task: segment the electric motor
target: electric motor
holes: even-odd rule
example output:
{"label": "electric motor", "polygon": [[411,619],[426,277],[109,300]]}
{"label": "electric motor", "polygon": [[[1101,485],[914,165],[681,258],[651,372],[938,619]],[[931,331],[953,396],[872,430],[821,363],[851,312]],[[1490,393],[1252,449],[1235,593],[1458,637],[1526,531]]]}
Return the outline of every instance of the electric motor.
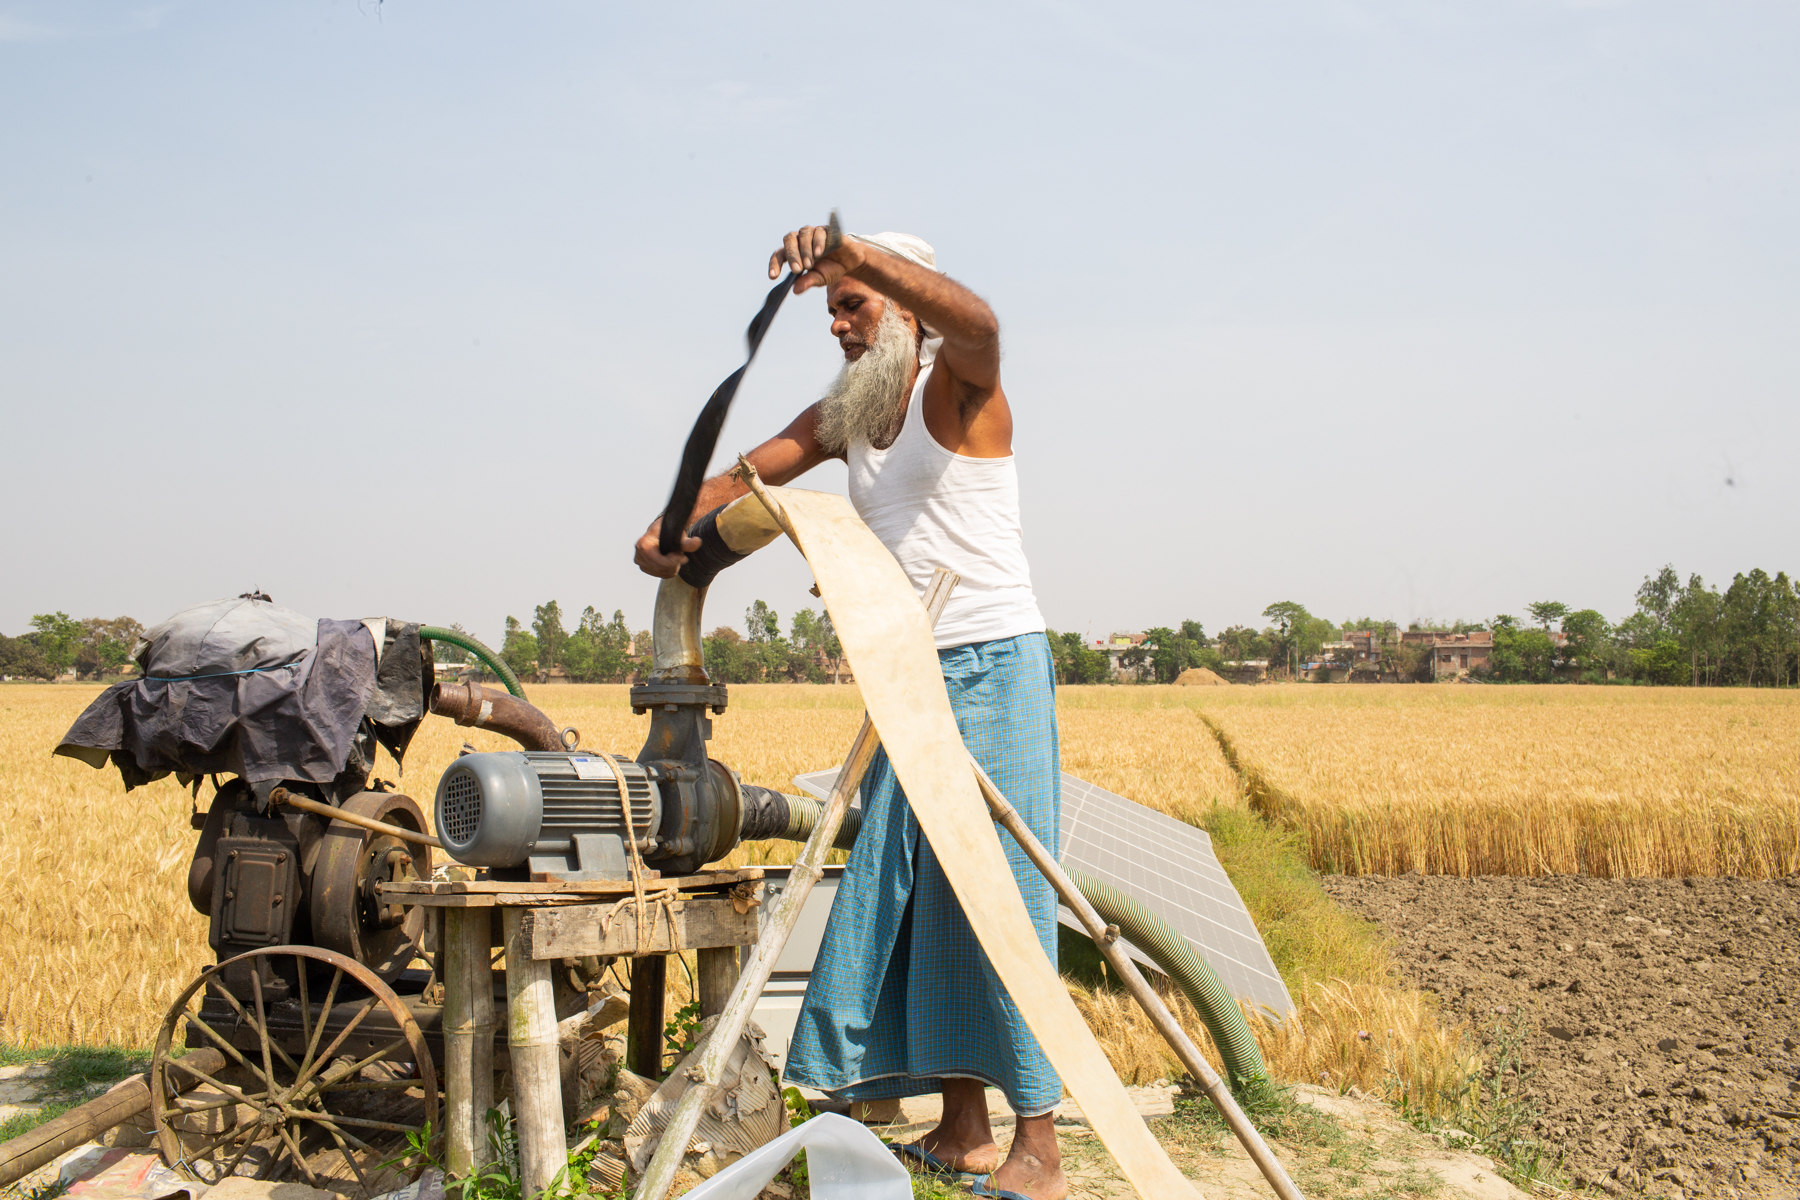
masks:
{"label": "electric motor", "polygon": [[[710,759],[703,771],[679,762],[641,763],[614,758],[618,772],[596,752],[504,752],[464,754],[441,777],[435,801],[435,828],[445,850],[457,861],[534,879],[585,880],[628,878],[629,839],[648,865],[682,874],[728,853],[738,840],[742,806],[735,774]],[[619,776],[623,775],[630,802],[629,823],[620,796]]]}

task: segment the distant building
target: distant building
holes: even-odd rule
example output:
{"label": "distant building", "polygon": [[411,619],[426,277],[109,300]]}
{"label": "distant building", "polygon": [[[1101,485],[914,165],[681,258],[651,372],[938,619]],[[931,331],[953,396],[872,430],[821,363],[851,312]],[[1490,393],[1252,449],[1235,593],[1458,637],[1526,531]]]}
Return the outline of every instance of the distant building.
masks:
{"label": "distant building", "polygon": [[1107,655],[1110,670],[1116,675],[1126,670],[1121,657],[1131,649],[1142,644],[1145,640],[1145,635],[1122,632],[1114,632],[1105,637],[1093,639],[1089,648]]}
{"label": "distant building", "polygon": [[1490,661],[1493,649],[1493,635],[1491,631],[1481,631],[1451,634],[1435,631],[1406,631],[1401,634],[1402,643],[1429,646],[1432,656],[1432,676],[1434,680],[1459,677],[1477,667],[1486,666]]}

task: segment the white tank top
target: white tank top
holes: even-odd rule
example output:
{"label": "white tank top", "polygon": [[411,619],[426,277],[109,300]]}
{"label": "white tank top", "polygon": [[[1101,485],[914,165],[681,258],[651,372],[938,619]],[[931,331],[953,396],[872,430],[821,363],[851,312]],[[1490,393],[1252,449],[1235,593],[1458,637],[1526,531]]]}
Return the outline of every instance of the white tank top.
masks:
{"label": "white tank top", "polygon": [[948,568],[961,577],[935,630],[939,649],[1044,631],[1045,623],[1036,603],[1023,546],[1015,456],[979,458],[956,454],[939,445],[924,422],[924,390],[939,341],[932,338],[922,348],[920,368],[899,436],[886,451],[853,439],[847,450],[850,498],[859,515],[896,558],[921,595],[937,567]]}

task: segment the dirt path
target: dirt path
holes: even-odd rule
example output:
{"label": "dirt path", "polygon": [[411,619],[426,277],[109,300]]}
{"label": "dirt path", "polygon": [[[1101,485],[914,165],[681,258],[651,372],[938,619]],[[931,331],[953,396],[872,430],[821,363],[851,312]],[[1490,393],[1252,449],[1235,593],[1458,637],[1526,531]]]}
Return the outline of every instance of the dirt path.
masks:
{"label": "dirt path", "polygon": [[1790,1197],[1800,1194],[1800,951],[1800,877],[1777,881],[1408,877],[1327,877],[1324,886],[1341,903],[1383,925],[1396,942],[1396,959],[1419,987],[1439,994],[1446,1011],[1490,1038],[1497,1022],[1522,1021],[1527,1057],[1538,1069],[1530,1090],[1541,1106],[1540,1136],[1567,1153],[1565,1168],[1576,1181],[1611,1193],[1735,1197]]}
{"label": "dirt path", "polygon": [[[1272,1147],[1308,1200],[1528,1200],[1525,1194],[1501,1178],[1491,1159],[1451,1147],[1399,1120],[1391,1106],[1364,1098],[1347,1097],[1313,1087],[1298,1087],[1295,1115],[1268,1138]],[[1207,1200],[1272,1200],[1273,1192],[1247,1154],[1217,1121],[1199,1118],[1184,1104],[1177,1105],[1173,1087],[1131,1087],[1127,1091],[1179,1169],[1198,1184]],[[1071,1099],[1058,1110],[1057,1131],[1072,1200],[1128,1200],[1136,1196]],[[896,1141],[911,1141],[934,1126],[941,1112],[935,1096],[905,1100],[900,1122],[877,1131]],[[1014,1122],[997,1092],[989,1091],[990,1113],[1001,1154],[1010,1148]]]}

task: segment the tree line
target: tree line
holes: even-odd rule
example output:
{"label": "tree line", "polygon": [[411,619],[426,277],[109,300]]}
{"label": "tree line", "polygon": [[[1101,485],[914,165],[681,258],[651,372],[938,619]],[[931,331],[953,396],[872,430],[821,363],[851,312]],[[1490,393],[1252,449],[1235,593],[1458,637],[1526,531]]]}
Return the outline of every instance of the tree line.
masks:
{"label": "tree line", "polygon": [[0,676],[52,680],[73,670],[78,679],[97,679],[109,674],[118,674],[129,660],[133,646],[145,628],[131,617],[73,619],[65,612],[33,615],[30,632],[14,637],[0,635]]}
{"label": "tree line", "polygon": [[[1290,672],[1319,656],[1325,646],[1338,640],[1354,623],[1345,622],[1342,629],[1330,620],[1313,616],[1299,603],[1284,601],[1269,605],[1262,615],[1272,623],[1260,631],[1246,626],[1230,626],[1215,638],[1207,635],[1200,621],[1187,619],[1172,627],[1155,627],[1145,631],[1140,642],[1120,652],[1119,661],[1124,682],[1171,683],[1190,668],[1206,668],[1223,674],[1231,670],[1231,663],[1266,659],[1278,673],[1284,664]],[[1048,631],[1059,684],[1115,682],[1109,652],[1089,646],[1080,633]]]}
{"label": "tree line", "polygon": [[[641,679],[651,652],[652,640],[649,631],[631,631],[620,609],[608,621],[591,605],[584,610],[573,631],[568,630],[558,601],[536,606],[530,626],[508,615],[499,655],[520,677],[542,681],[559,675],[573,682],[630,682]],[[795,614],[784,637],[778,612],[759,598],[745,612],[746,635],[728,626],[717,627],[703,639],[704,664],[710,678],[719,683],[785,682],[837,683],[844,675],[844,653],[828,614],[807,608]],[[445,663],[471,662],[473,656],[450,643],[434,643],[436,660]]]}
{"label": "tree line", "polygon": [[[1573,611],[1557,601],[1528,605],[1528,614],[1541,628],[1531,628],[1509,616],[1495,618],[1491,676],[1502,682],[1545,682],[1565,671],[1589,682],[1623,679],[1666,685],[1711,686],[1793,686],[1800,682],[1800,582],[1779,571],[1773,577],[1760,568],[1736,575],[1723,592],[1692,573],[1685,582],[1670,564],[1646,578],[1637,592],[1635,610],[1615,626],[1594,609]],[[1559,625],[1561,644],[1549,636],[1552,621]]]}
{"label": "tree line", "polygon": [[[1199,621],[1183,620],[1178,628],[1158,627],[1145,631],[1142,642],[1122,652],[1120,660],[1130,682],[1173,682],[1185,669],[1201,666],[1220,668],[1224,663]],[[1108,652],[1090,647],[1080,633],[1047,630],[1058,684],[1090,684],[1116,681]]]}
{"label": "tree line", "polygon": [[[613,683],[640,680],[651,654],[652,639],[649,630],[632,631],[620,609],[607,619],[593,606],[585,607],[571,631],[558,601],[535,606],[530,625],[507,615],[498,655],[519,677],[541,681],[560,676],[574,682]],[[723,683],[776,682],[837,682],[846,675],[843,649],[828,614],[804,608],[795,614],[784,637],[779,614],[761,599],[745,610],[746,635],[722,625],[704,638],[705,667],[714,680]],[[131,617],[73,619],[59,612],[33,616],[30,631],[17,637],[0,636],[0,677],[52,680],[73,670],[79,679],[96,679],[122,673],[145,626]],[[471,653],[446,641],[432,643],[435,662],[480,667]]]}
{"label": "tree line", "polygon": [[712,681],[722,683],[787,682],[839,683],[844,673],[844,651],[828,613],[805,608],[793,615],[787,637],[781,634],[780,615],[760,598],[745,610],[746,635],[722,625],[704,638],[704,666]]}
{"label": "tree line", "polygon": [[[1800,583],[1780,571],[1772,576],[1760,568],[1737,574],[1723,591],[1691,573],[1685,582],[1670,564],[1645,579],[1636,594],[1634,611],[1615,624],[1594,608],[1575,609],[1557,600],[1527,604],[1525,619],[1502,613],[1486,625],[1460,626],[1457,631],[1491,631],[1492,647],[1488,662],[1470,671],[1475,678],[1507,683],[1614,682],[1696,686],[1793,686],[1800,683]],[[1428,659],[1419,677],[1431,677]]]}
{"label": "tree line", "polygon": [[[1596,608],[1575,609],[1559,600],[1527,604],[1524,618],[1502,613],[1487,621],[1412,622],[1403,630],[1398,622],[1366,616],[1340,622],[1314,616],[1302,605],[1287,600],[1269,605],[1262,614],[1269,623],[1261,629],[1236,624],[1210,639],[1196,620],[1145,631],[1141,642],[1120,654],[1123,682],[1168,683],[1193,666],[1228,674],[1233,663],[1266,660],[1270,675],[1296,677],[1315,664],[1335,673],[1421,681],[1434,679],[1430,638],[1406,639],[1405,633],[1440,635],[1491,633],[1489,660],[1469,672],[1476,679],[1508,683],[1582,682],[1706,686],[1800,686],[1800,581],[1759,569],[1735,575],[1723,592],[1692,573],[1685,582],[1670,564],[1639,587],[1634,611],[1614,625]],[[1109,656],[1077,634],[1049,632],[1059,684],[1115,682]],[[1352,633],[1370,633],[1369,660],[1346,642]]]}
{"label": "tree line", "polygon": [[[1265,659],[1272,674],[1298,676],[1310,664],[1386,678],[1430,680],[1434,675],[1429,640],[1407,640],[1402,633],[1492,633],[1490,660],[1470,673],[1493,682],[1633,682],[1703,686],[1800,686],[1800,581],[1759,569],[1737,574],[1723,591],[1693,573],[1684,581],[1671,564],[1643,580],[1633,612],[1614,625],[1600,611],[1547,600],[1527,605],[1524,619],[1504,613],[1484,622],[1412,622],[1404,632],[1395,621],[1368,617],[1334,623],[1289,600],[1265,608],[1263,629],[1234,624],[1211,638],[1196,619],[1150,629],[1119,657],[1125,681],[1170,683],[1190,668],[1205,667],[1227,675],[1233,663]],[[542,680],[559,675],[575,682],[626,682],[640,678],[652,646],[649,631],[631,631],[620,609],[608,619],[588,605],[570,631],[558,602],[536,605],[530,627],[508,615],[500,655],[517,675]],[[717,682],[839,682],[845,675],[843,649],[827,612],[800,609],[783,636],[779,613],[758,599],[745,611],[746,634],[722,625],[704,637],[705,670]],[[30,632],[0,639],[0,676],[52,679],[72,671],[83,680],[121,673],[145,627],[131,617],[75,619],[57,612],[32,616]],[[1110,655],[1075,632],[1047,631],[1059,684],[1116,682]],[[1374,659],[1363,661],[1342,644],[1351,633],[1372,633]],[[433,649],[439,663],[469,662],[470,654],[441,641]]]}
{"label": "tree line", "polygon": [[[497,653],[518,677],[543,681],[558,674],[574,682],[627,682],[635,675],[641,655],[651,645],[648,631],[632,632],[621,610],[615,610],[609,621],[591,604],[582,611],[573,630],[567,629],[561,604],[554,600],[536,606],[529,628],[512,615],[505,617],[503,639]],[[433,642],[434,658],[441,663],[473,662],[474,656],[449,642]],[[458,632],[466,632],[460,624],[451,626]]]}

